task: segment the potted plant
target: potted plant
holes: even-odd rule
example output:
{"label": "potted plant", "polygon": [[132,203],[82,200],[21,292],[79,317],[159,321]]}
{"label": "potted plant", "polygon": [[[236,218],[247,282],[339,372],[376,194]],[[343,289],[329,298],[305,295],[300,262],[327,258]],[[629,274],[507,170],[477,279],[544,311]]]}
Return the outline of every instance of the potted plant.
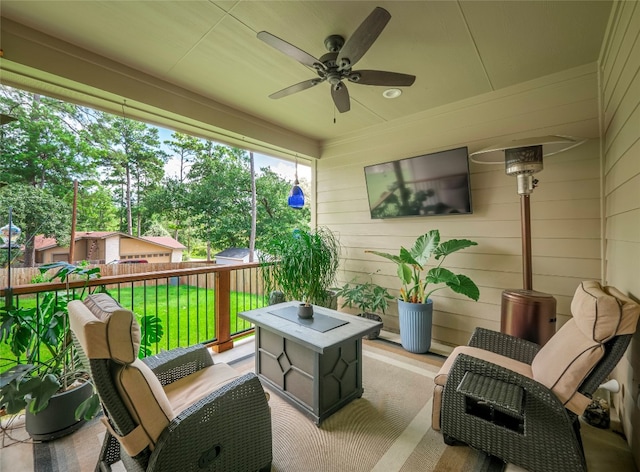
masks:
{"label": "potted plant", "polygon": [[[307,311],[313,304],[328,307],[336,303],[335,293],[328,291],[335,279],[339,263],[340,249],[338,238],[327,228],[322,227],[310,232],[296,231],[285,237],[271,242],[260,255],[263,279],[266,292],[280,291],[285,300],[299,300]],[[278,297],[269,296],[275,301]]]}
{"label": "potted plant", "polygon": [[[397,274],[402,284],[398,306],[401,342],[404,348],[410,352],[423,353],[429,350],[431,342],[431,332],[433,305],[430,297],[434,292],[447,288],[477,301],[479,297],[479,290],[476,284],[468,277],[462,274],[456,274],[442,266],[446,257],[450,254],[477,244],[476,242],[465,239],[453,239],[441,242],[439,230],[432,230],[417,238],[411,250],[401,247],[399,255],[395,255],[371,250],[365,252],[374,254],[390,260],[397,264]],[[436,266],[427,270],[427,263],[433,254],[438,262]]]}
{"label": "potted plant", "polygon": [[[379,311],[385,314],[388,305],[388,301],[394,299],[387,289],[373,283],[370,276],[369,280],[365,282],[359,282],[354,279],[337,290],[336,295],[343,298],[342,308],[347,307],[351,308],[355,307],[359,309],[358,316],[377,321],[382,323],[382,318],[375,312]],[[374,339],[379,336],[380,330],[366,336],[367,339]]]}
{"label": "potted plant", "polygon": [[[25,409],[25,427],[31,437],[40,440],[50,440],[72,433],[100,410],[99,399],[89,379],[88,368],[82,364],[75,354],[68,320],[67,303],[73,299],[83,299],[87,288],[86,284],[80,293],[68,290],[47,292],[34,306],[0,308],[0,341],[8,344],[12,353],[19,361],[15,370],[19,373],[14,379],[0,387],[0,405],[4,406],[10,415]],[[99,267],[90,268],[59,262],[41,266],[40,271],[42,275],[52,268],[58,271],[46,281],[58,280],[68,281],[70,277],[81,277],[86,281],[100,276]],[[154,316],[144,320],[147,329],[143,332],[141,351],[148,353],[148,346],[162,335],[162,330]]]}

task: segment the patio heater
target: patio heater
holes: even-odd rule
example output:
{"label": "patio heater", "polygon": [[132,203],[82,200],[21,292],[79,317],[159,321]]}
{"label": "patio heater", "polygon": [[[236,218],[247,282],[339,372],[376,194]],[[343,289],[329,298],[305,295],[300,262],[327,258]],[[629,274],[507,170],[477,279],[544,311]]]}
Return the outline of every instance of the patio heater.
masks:
{"label": "patio heater", "polygon": [[544,137],[526,138],[499,144],[474,152],[470,155],[471,161],[482,164],[496,164],[504,162],[506,174],[517,178],[517,190],[520,198],[523,280],[523,289],[506,289],[502,294],[501,317],[501,331],[505,333],[535,342],[541,345],[545,344],[555,332],[556,316],[556,299],[551,295],[533,290],[532,271],[530,205],[530,196],[539,181],[532,176],[543,169],[543,157],[551,156],[578,146],[585,141],[563,136],[542,136]]}

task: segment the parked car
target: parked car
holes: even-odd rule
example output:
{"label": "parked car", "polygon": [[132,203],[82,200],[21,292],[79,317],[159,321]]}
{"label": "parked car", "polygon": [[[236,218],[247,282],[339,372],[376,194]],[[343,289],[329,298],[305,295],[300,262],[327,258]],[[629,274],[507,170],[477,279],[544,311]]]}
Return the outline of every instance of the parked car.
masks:
{"label": "parked car", "polygon": [[144,259],[127,259],[125,260],[114,260],[108,263],[109,264],[133,264],[144,263],[148,263],[148,261]]}

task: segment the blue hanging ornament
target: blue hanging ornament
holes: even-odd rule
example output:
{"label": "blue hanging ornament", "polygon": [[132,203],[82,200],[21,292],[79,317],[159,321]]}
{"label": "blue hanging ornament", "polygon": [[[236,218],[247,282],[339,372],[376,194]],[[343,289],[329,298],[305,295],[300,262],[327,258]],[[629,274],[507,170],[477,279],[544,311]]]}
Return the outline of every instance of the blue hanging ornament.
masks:
{"label": "blue hanging ornament", "polygon": [[288,200],[288,204],[291,208],[296,209],[302,209],[304,206],[304,195],[302,190],[299,184],[297,170],[297,161],[296,159],[295,174],[295,179],[294,184],[289,194]]}

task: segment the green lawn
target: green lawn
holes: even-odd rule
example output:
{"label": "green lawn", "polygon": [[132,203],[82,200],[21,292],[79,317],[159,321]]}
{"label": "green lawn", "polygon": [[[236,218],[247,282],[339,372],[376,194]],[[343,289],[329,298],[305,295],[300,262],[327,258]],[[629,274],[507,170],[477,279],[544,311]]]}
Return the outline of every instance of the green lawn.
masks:
{"label": "green lawn", "polygon": [[[151,348],[153,352],[171,349],[179,346],[184,347],[215,339],[215,290],[185,285],[171,285],[150,283],[145,287],[108,289],[109,294],[119,301],[123,307],[131,309],[140,317],[147,315],[156,315],[161,321],[164,333],[160,342]],[[240,292],[231,292],[230,297],[231,334],[251,328],[249,323],[237,317],[238,312],[264,306],[264,302],[261,296]],[[15,359],[6,343],[0,343],[0,366],[6,363],[6,359]],[[27,308],[35,305],[35,298],[20,297],[20,306]]]}

